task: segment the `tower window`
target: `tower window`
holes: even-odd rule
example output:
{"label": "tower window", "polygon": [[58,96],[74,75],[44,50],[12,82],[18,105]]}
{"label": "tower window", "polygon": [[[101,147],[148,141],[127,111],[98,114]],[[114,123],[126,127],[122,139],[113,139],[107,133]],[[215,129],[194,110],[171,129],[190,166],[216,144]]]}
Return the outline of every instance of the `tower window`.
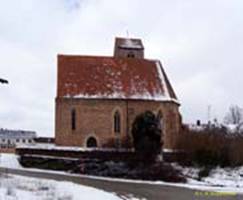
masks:
{"label": "tower window", "polygon": [[71,112],[71,126],[72,130],[75,130],[76,128],[76,113],[75,109],[72,109]]}
{"label": "tower window", "polygon": [[121,129],[121,120],[120,117],[121,119],[120,114],[117,110],[114,115],[114,132],[116,133],[120,133]]}
{"label": "tower window", "polygon": [[135,56],[133,52],[129,52],[127,55],[128,58],[134,58]]}

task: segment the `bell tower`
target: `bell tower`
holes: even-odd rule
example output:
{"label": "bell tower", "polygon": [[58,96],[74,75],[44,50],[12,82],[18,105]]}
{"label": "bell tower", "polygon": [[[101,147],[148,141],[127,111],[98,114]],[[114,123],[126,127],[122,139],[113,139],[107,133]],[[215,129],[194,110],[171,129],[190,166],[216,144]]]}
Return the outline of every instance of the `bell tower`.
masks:
{"label": "bell tower", "polygon": [[127,38],[115,38],[114,56],[114,57],[123,58],[134,58],[143,59],[144,57],[144,48],[141,39]]}

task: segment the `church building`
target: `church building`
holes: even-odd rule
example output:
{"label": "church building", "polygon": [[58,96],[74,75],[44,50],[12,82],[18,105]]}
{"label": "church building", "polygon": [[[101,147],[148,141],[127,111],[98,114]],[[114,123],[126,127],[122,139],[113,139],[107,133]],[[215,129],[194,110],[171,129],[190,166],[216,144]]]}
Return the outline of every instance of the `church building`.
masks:
{"label": "church building", "polygon": [[57,91],[55,112],[55,141],[57,145],[65,146],[94,147],[104,148],[108,147],[123,148],[132,147],[132,125],[136,117],[140,114],[146,111],[151,111],[160,118],[163,134],[164,148],[173,148],[175,136],[179,133],[181,125],[181,119],[179,111],[179,102],[170,82],[160,61],[144,58],[144,47],[140,39],[122,38],[115,38],[114,52],[114,56],[94,56],[72,55],[58,55]]}

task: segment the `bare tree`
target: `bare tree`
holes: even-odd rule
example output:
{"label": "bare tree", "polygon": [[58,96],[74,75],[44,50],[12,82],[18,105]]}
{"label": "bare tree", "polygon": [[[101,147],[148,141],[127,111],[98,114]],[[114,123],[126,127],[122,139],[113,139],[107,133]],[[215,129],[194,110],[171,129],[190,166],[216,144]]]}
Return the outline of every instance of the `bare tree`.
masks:
{"label": "bare tree", "polygon": [[229,107],[229,111],[228,112],[225,116],[224,120],[226,124],[234,124],[238,125],[242,122],[243,118],[242,108],[240,108],[240,107],[236,105],[233,105]]}

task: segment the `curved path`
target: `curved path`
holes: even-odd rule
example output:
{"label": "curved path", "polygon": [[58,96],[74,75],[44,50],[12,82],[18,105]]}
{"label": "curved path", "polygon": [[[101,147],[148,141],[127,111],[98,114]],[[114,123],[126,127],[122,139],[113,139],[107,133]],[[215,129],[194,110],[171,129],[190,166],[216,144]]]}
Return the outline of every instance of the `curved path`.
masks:
{"label": "curved path", "polygon": [[119,196],[125,199],[131,199],[129,198],[124,198],[133,196],[139,198],[137,199],[158,200],[206,200],[204,199],[211,200],[219,199],[228,200],[243,199],[243,195],[227,196],[209,196],[203,195],[199,196],[195,194],[196,190],[189,189],[180,187],[159,185],[146,183],[133,183],[129,182],[104,180],[87,177],[74,176],[40,171],[36,171],[13,169],[9,169],[0,167],[0,173],[8,173],[30,177],[43,178],[51,179],[61,181],[70,181],[75,183],[93,187],[110,192],[115,193]]}

